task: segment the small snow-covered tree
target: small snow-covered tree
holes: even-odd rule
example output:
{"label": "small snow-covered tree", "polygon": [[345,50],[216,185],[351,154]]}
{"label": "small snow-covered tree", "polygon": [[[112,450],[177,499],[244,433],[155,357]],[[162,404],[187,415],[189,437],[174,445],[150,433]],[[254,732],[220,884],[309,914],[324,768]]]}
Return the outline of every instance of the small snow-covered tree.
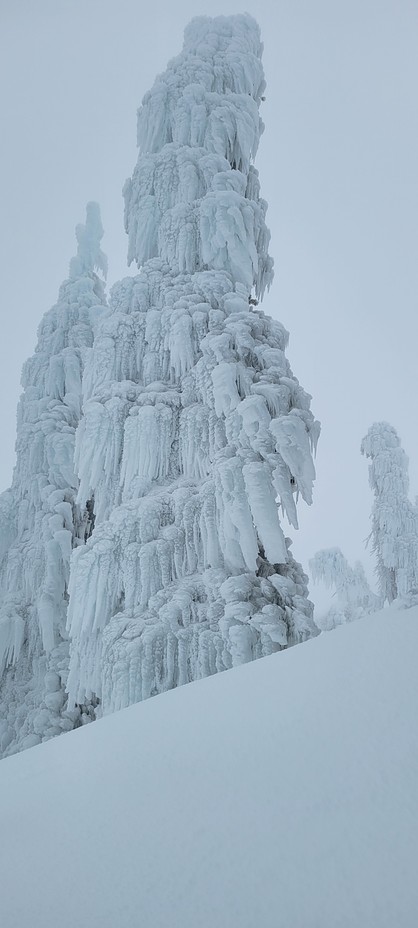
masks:
{"label": "small snow-covered tree", "polygon": [[372,544],[377,560],[376,570],[382,602],[392,602],[396,597],[405,598],[418,591],[418,513],[408,497],[409,482],[408,471],[408,459],[402,447],[396,431],[388,422],[376,422],[370,428],[361,445],[361,451],[370,459],[369,472],[369,481],[375,497],[372,512]]}
{"label": "small snow-covered tree", "polygon": [[125,224],[129,239],[129,262],[136,261],[141,273],[114,286],[109,309],[98,332],[84,380],[85,414],[76,433],[76,467],[81,482],[77,501],[93,500],[95,530],[84,547],[74,550],[71,572],[68,629],[72,640],[68,691],[73,705],[98,696],[106,713],[186,682],[274,652],[315,634],[305,575],[293,558],[280,521],[277,497],[290,522],[297,528],[296,501],[299,494],[310,504],[314,469],[311,453],[320,432],[310,410],[310,399],[294,377],[285,354],[288,336],[283,327],[254,308],[273,278],[265,210],[253,161],[263,126],[258,112],[264,88],[259,28],[250,15],[194,19],[186,30],[184,47],[144,99],[138,115],[139,162],[125,186]]}
{"label": "small snow-covered tree", "polygon": [[69,277],[61,286],[56,304],[41,320],[35,353],[24,365],[22,377],[23,392],[18,409],[16,459],[12,487],[0,496],[0,753],[11,753],[71,728],[79,720],[79,710],[67,713],[65,691],[69,657],[66,619],[71,554],[74,547],[84,542],[88,520],[86,501],[76,504],[78,481],[74,471],[74,450],[75,432],[81,416],[81,391],[83,368],[92,346],[94,320],[105,304],[103,280],[96,272],[106,275],[106,259],[99,247],[103,233],[98,205],[90,202],[87,207],[86,223],[77,227],[78,254],[71,260]]}
{"label": "small snow-covered tree", "polygon": [[322,582],[327,588],[335,590],[336,602],[322,619],[316,618],[317,625],[323,630],[329,630],[337,626],[361,617],[364,614],[376,611],[379,607],[379,599],[371,590],[361,562],[357,561],[352,568],[339,548],[335,547],[318,551],[309,563],[312,576],[314,582]]}

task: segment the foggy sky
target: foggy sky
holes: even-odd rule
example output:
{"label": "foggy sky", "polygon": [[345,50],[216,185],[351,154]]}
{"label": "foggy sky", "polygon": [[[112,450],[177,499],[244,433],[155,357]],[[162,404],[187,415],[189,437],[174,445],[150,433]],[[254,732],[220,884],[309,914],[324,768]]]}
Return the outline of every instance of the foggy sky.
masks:
{"label": "foggy sky", "polygon": [[297,378],[312,395],[312,409],[322,424],[313,507],[300,506],[300,533],[291,530],[294,552],[304,565],[318,548],[339,545],[351,561],[361,557],[370,574],[371,563],[364,549],[372,500],[366,465],[358,447],[371,422],[384,418],[396,426],[410,460],[411,493],[418,493],[417,379],[418,213],[417,161],[418,3],[414,0],[267,0],[223,3],[212,0],[156,0],[149,4],[123,0],[0,0],[1,191],[0,234],[2,306],[0,352],[0,490],[10,484],[14,458],[15,422],[21,365],[34,348],[40,316],[53,304],[75,249],[74,226],[83,219],[86,201],[93,199],[100,203],[105,234],[102,245],[109,258],[109,284],[137,268],[126,266],[127,239],[123,230],[122,184],[136,163],[136,108],[167,61],[181,50],[183,29],[192,16],[249,11],[258,21],[262,31],[267,91],[261,114],[266,125],[256,163],[268,212],[276,280],[262,307],[285,324],[290,333],[289,358]]}

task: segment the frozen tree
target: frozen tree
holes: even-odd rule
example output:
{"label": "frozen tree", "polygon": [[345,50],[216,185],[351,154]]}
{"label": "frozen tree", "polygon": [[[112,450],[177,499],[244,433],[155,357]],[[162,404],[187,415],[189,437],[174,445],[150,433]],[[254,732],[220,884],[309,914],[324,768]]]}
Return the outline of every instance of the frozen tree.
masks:
{"label": "frozen tree", "polygon": [[100,249],[102,233],[99,208],[96,203],[88,203],[86,224],[76,227],[78,250],[70,265],[69,278],[61,285],[57,303],[41,320],[35,353],[24,365],[22,377],[23,392],[18,409],[16,452],[17,457],[12,486],[0,497],[0,753],[9,754],[69,729],[80,721],[80,709],[67,713],[65,691],[68,669],[69,652],[66,620],[71,551],[84,542],[88,531],[89,515],[85,500],[76,504],[78,480],[74,472],[74,445],[76,428],[80,419],[82,372],[93,342],[93,325],[105,302],[102,277],[106,272],[106,260]]}
{"label": "frozen tree", "polygon": [[408,498],[409,483],[408,470],[408,460],[395,429],[387,422],[377,422],[371,426],[361,445],[361,452],[370,458],[369,473],[369,482],[375,497],[372,512],[372,544],[377,560],[376,570],[382,602],[391,602],[397,597],[406,598],[418,590],[418,516],[417,511]]}
{"label": "frozen tree", "polygon": [[352,568],[339,548],[335,547],[318,551],[309,563],[310,569],[314,582],[322,582],[329,589],[333,589],[336,600],[326,615],[320,619],[316,618],[316,624],[323,630],[329,630],[341,624],[359,618],[365,614],[376,611],[379,607],[379,599],[371,590],[361,562],[357,561]]}
{"label": "frozen tree", "polygon": [[90,499],[94,529],[86,544],[73,551],[68,619],[71,648],[68,688],[71,706],[99,698],[106,713],[181,684],[277,651],[315,634],[305,575],[292,557],[276,505],[297,528],[296,501],[299,495],[310,504],[314,469],[311,453],[320,432],[310,410],[310,399],[294,377],[285,354],[288,336],[282,325],[255,308],[273,277],[263,201],[253,161],[263,127],[258,110],[265,88],[258,26],[249,15],[194,19],[186,30],[183,50],[145,96],[138,115],[139,162],[125,186],[125,224],[129,239],[129,262],[136,261],[141,272],[114,285],[110,307],[99,328],[84,379],[84,416],[77,430],[75,460],[79,479],[78,506]]}

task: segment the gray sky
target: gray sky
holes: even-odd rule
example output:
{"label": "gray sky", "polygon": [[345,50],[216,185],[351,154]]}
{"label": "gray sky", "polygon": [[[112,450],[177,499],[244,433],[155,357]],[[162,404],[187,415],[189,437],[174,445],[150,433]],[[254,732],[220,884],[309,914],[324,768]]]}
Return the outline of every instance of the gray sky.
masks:
{"label": "gray sky", "polygon": [[136,163],[136,109],[157,75],[181,48],[183,29],[192,16],[249,11],[260,21],[268,95],[261,112],[266,125],[257,162],[266,201],[277,277],[262,307],[283,322],[292,336],[288,355],[297,378],[313,396],[312,409],[322,423],[314,504],[310,509],[300,506],[300,534],[293,532],[295,553],[304,564],[318,548],[340,544],[349,559],[363,558],[371,505],[366,462],[358,452],[361,439],[374,419],[388,419],[398,431],[410,460],[411,491],[418,494],[417,365],[418,127],[417,123],[418,51],[418,0],[265,0],[223,3],[216,0],[155,0],[150,4],[131,0],[0,0],[0,81],[2,144],[0,152],[0,237],[2,308],[0,352],[1,433],[0,490],[10,484],[14,458],[15,420],[21,365],[34,348],[37,326],[43,313],[53,304],[75,249],[74,226],[84,219],[85,202],[93,198],[101,204],[110,284],[126,274],[127,239],[123,230],[122,184]]}

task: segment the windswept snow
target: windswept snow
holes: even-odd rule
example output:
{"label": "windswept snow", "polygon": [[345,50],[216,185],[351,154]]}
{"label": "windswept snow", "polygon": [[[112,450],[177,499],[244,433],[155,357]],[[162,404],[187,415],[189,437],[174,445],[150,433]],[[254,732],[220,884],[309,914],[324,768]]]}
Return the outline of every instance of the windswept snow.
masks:
{"label": "windswept snow", "polygon": [[416,864],[418,857],[418,752],[416,655],[418,648],[418,608],[397,611],[393,608],[341,627],[299,647],[167,693],[0,763],[0,855],[2,924],[10,928],[132,928],[136,926],[201,928],[416,928],[418,908]]}

